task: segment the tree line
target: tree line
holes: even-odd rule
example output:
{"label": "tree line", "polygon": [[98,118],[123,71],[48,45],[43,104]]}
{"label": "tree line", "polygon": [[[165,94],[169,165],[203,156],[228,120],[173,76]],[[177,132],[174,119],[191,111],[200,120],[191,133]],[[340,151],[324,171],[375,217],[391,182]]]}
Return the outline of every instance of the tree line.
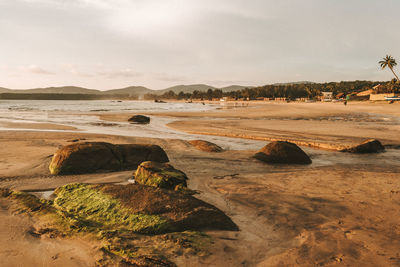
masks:
{"label": "tree line", "polygon": [[400,92],[400,84],[394,79],[388,82],[368,81],[347,81],[323,83],[310,83],[292,84],[270,85],[258,86],[260,87],[246,88],[238,91],[224,92],[219,89],[209,89],[206,91],[194,91],[190,93],[179,92],[178,94],[172,91],[169,91],[161,95],[151,94],[147,94],[143,97],[148,100],[155,99],[197,99],[208,100],[217,99],[223,97],[228,97],[234,99],[246,99],[269,98],[285,98],[290,99],[303,98],[312,99],[316,98],[322,94],[322,92],[333,92],[333,95],[336,96],[341,93],[347,95],[371,89],[375,86],[379,84],[383,85],[387,92]]}

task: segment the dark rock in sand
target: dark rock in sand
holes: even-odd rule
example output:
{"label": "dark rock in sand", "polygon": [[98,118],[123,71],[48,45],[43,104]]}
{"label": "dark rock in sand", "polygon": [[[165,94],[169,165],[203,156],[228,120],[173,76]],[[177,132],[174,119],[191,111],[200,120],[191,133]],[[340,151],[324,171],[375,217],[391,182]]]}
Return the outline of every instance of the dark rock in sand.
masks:
{"label": "dark rock in sand", "polygon": [[373,139],[372,139],[364,142],[359,145],[345,149],[341,150],[341,152],[360,153],[377,153],[382,152],[386,149],[384,147],[379,140]]}
{"label": "dark rock in sand", "polygon": [[309,156],[299,147],[296,144],[284,141],[276,141],[270,143],[264,147],[253,156],[257,159],[269,163],[297,164],[311,164],[312,162]]}
{"label": "dark rock in sand", "polygon": [[181,171],[176,169],[169,164],[150,161],[148,161],[140,164],[137,169],[134,176],[137,183],[162,188],[168,189],[175,190],[181,189],[182,187],[186,188],[187,186],[186,180],[188,179],[185,173]]}
{"label": "dark rock in sand", "polygon": [[202,151],[209,152],[222,152],[223,150],[222,148],[215,144],[207,141],[201,140],[192,140],[188,142],[198,149]]}
{"label": "dark rock in sand", "polygon": [[85,142],[81,143],[77,143],[65,146],[57,151],[53,156],[52,160],[49,167],[51,174],[77,174],[107,171],[133,170],[142,162],[147,161],[168,162],[169,160],[164,150],[160,147],[156,145],[128,144],[122,144],[116,145],[103,142]]}
{"label": "dark rock in sand", "polygon": [[135,115],[128,119],[129,122],[139,124],[146,124],[150,123],[150,117],[149,117],[142,115]]}

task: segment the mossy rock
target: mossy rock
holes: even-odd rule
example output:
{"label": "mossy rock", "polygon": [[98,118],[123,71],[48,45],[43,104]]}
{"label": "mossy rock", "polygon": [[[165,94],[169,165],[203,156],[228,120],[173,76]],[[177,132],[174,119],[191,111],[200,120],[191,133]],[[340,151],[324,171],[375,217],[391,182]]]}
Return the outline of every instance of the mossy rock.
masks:
{"label": "mossy rock", "polygon": [[105,229],[112,229],[116,230],[125,229],[141,233],[159,233],[171,231],[172,227],[168,220],[158,215],[150,215],[138,212],[132,212],[129,208],[124,206],[119,200],[101,191],[101,187],[97,187],[85,184],[69,184],[55,190],[56,197],[54,200],[54,206],[58,209],[68,214],[76,220],[76,226],[81,228],[86,227],[95,227]]}
{"label": "mossy rock", "polygon": [[169,162],[168,158],[164,150],[160,147],[156,145],[128,144],[120,144],[116,145],[103,142],[82,142],[65,146],[60,149],[54,154],[51,162],[49,168],[51,174],[77,174],[99,172],[110,171],[133,170],[141,163],[148,160],[163,162]]}
{"label": "mossy rock", "polygon": [[191,144],[199,150],[206,152],[222,152],[223,150],[221,147],[213,143],[207,141],[201,140],[192,140],[188,142]]}
{"label": "mossy rock", "polygon": [[118,185],[109,185],[101,185],[96,188],[120,201],[123,206],[135,213],[160,216],[168,219],[175,231],[196,230],[238,230],[237,226],[233,223],[231,219],[227,216],[219,209],[203,201],[196,198],[191,195],[176,191],[138,184]]}
{"label": "mossy rock", "polygon": [[276,141],[270,143],[264,147],[254,155],[255,158],[264,162],[269,163],[292,164],[311,164],[312,162],[309,156],[299,147],[296,144],[284,141]]}
{"label": "mossy rock", "polygon": [[140,184],[148,185],[161,188],[170,189],[179,189],[183,187],[186,188],[187,184],[186,180],[188,179],[185,173],[181,171],[176,169],[171,165],[166,163],[162,163],[150,161],[147,161],[140,164],[137,169],[134,175],[136,182]]}
{"label": "mossy rock", "polygon": [[217,230],[237,230],[237,226],[223,212],[211,205],[186,194],[175,191],[167,190],[154,187],[137,184],[121,185],[101,185],[71,184],[56,189],[55,194],[54,205],[56,208],[74,219],[76,227],[82,229],[100,229],[119,230],[124,229],[141,233],[155,234],[189,230],[200,230],[204,229]]}
{"label": "mossy rock", "polygon": [[382,145],[380,141],[375,139],[370,139],[372,140],[367,140],[364,142],[358,145],[345,149],[341,150],[341,152],[347,152],[360,154],[371,153],[379,153],[385,151],[385,147]]}
{"label": "mossy rock", "polygon": [[215,207],[187,195],[172,191],[141,185],[104,185],[70,184],[56,189],[55,194],[57,198],[53,201],[38,198],[30,193],[12,191],[8,189],[0,189],[1,195],[11,201],[14,212],[23,213],[27,212],[30,216],[34,216],[38,223],[34,230],[30,233],[35,236],[45,236],[62,238],[76,236],[92,237],[100,242],[99,250],[103,252],[103,256],[97,263],[102,266],[177,266],[168,259],[184,255],[197,255],[202,256],[209,255],[209,249],[212,243],[212,239],[204,233],[187,229],[203,229],[238,230],[229,218]]}

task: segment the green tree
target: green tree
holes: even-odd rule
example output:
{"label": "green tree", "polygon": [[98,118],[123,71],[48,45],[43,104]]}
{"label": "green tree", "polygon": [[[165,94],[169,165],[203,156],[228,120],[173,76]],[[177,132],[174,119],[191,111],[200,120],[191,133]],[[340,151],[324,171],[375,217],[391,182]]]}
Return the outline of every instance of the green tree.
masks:
{"label": "green tree", "polygon": [[382,69],[385,69],[387,67],[391,70],[395,77],[396,77],[397,81],[399,81],[399,79],[395,72],[394,73],[393,66],[394,68],[397,64],[396,61],[392,56],[388,55],[386,55],[386,57],[382,59],[384,60],[379,61],[379,63]]}

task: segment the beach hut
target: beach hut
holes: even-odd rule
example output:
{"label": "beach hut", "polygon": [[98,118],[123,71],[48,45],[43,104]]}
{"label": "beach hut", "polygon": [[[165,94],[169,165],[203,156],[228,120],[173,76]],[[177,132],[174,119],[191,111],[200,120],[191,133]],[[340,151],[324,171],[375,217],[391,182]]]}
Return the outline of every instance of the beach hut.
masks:
{"label": "beach hut", "polygon": [[322,92],[322,101],[327,102],[328,102],[332,101],[333,97],[333,93],[331,92]]}
{"label": "beach hut", "polygon": [[386,93],[387,89],[386,86],[382,85],[383,84],[379,84],[373,87],[373,93],[375,94],[379,94]]}

